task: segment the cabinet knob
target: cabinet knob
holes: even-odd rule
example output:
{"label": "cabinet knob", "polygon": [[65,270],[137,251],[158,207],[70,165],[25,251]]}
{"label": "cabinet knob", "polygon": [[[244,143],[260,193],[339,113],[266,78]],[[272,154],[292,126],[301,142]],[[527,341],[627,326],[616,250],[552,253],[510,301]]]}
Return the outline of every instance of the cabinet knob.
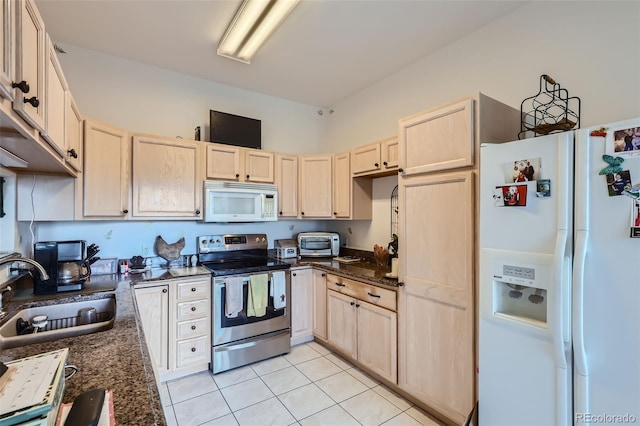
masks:
{"label": "cabinet knob", "polygon": [[279,213],[279,215],[282,215],[283,214],[281,210]]}
{"label": "cabinet knob", "polygon": [[377,168],[379,168],[379,163],[375,163],[374,166]]}
{"label": "cabinet knob", "polygon": [[250,176],[248,173],[246,176],[246,179],[249,179],[250,177]]}
{"label": "cabinet knob", "polygon": [[292,272],[292,276],[296,276],[298,275],[294,272],[293,274]]}
{"label": "cabinet knob", "polygon": [[194,325],[192,325],[191,328],[191,330],[196,330],[196,326]]}
{"label": "cabinet knob", "polygon": [[70,149],[66,152],[70,155],[70,157],[78,159],[78,155],[74,148]]}
{"label": "cabinet knob", "polygon": [[124,215],[128,214],[128,210],[126,209],[125,208],[122,212],[123,216]]}
{"label": "cabinet knob", "polygon": [[196,311],[196,307],[191,307],[191,311],[195,312]]}
{"label": "cabinet knob", "polygon": [[351,306],[355,305],[355,303],[356,302],[352,301],[350,303]]}
{"label": "cabinet knob", "polygon": [[403,169],[401,168],[399,168],[398,171],[398,173],[403,173]]}
{"label": "cabinet knob", "polygon": [[334,210],[333,215],[337,215],[337,211],[336,213]]}
{"label": "cabinet knob", "polygon": [[195,215],[200,215],[201,211],[198,209],[195,210]]}
{"label": "cabinet knob", "polygon": [[167,289],[163,289],[162,291],[163,293],[167,293],[169,291]]}
{"label": "cabinet knob", "polygon": [[326,276],[326,273],[322,273],[321,276],[324,277]]}
{"label": "cabinet knob", "polygon": [[29,93],[30,89],[30,88],[29,84],[25,81],[24,80],[18,83],[12,82],[12,88],[17,88],[22,92],[26,94],[27,93]]}
{"label": "cabinet knob", "polygon": [[194,292],[196,291],[196,288],[191,288],[191,291]]}
{"label": "cabinet knob", "polygon": [[360,306],[360,304],[356,304],[356,308],[359,308]]}
{"label": "cabinet knob", "polygon": [[388,164],[387,160],[386,162],[385,160],[383,163],[384,166],[387,166]]}
{"label": "cabinet knob", "polygon": [[29,98],[24,98],[24,103],[28,103],[32,105],[34,108],[38,108],[40,102],[36,96]]}
{"label": "cabinet knob", "polygon": [[305,213],[304,212],[300,212],[302,213],[300,214],[304,216]]}
{"label": "cabinet knob", "polygon": [[196,352],[196,348],[194,347],[192,347],[191,350],[191,352]]}
{"label": "cabinet knob", "polygon": [[400,287],[404,286],[404,282],[398,282],[397,286],[398,285]]}
{"label": "cabinet knob", "polygon": [[238,177],[240,176],[237,172],[235,176],[236,178],[240,178]]}

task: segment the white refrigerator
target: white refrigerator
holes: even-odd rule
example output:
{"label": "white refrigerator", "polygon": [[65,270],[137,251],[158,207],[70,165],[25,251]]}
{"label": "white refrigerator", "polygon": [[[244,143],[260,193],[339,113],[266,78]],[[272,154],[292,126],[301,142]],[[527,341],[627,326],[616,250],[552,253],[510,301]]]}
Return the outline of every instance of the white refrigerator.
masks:
{"label": "white refrigerator", "polygon": [[478,413],[480,426],[557,425],[640,423],[640,185],[640,119],[607,124],[591,128],[482,147],[480,157],[480,216]]}

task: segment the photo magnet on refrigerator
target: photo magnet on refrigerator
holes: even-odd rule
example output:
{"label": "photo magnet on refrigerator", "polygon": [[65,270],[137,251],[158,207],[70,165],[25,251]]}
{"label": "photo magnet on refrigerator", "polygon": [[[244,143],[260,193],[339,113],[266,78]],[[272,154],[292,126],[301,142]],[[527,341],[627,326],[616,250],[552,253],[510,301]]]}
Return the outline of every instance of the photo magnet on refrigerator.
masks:
{"label": "photo magnet on refrigerator", "polygon": [[619,172],[610,173],[606,175],[606,179],[608,190],[609,196],[617,196],[622,195],[624,191],[628,190],[632,187],[630,174],[629,170],[624,170]]}
{"label": "photo magnet on refrigerator", "polygon": [[[494,198],[496,201],[496,206],[506,206],[510,207],[517,206],[527,206],[527,184],[523,185],[510,185],[500,186],[496,187],[494,194]],[[502,204],[498,201],[502,198]]]}
{"label": "photo magnet on refrigerator", "polygon": [[539,197],[550,197],[551,195],[551,183],[550,179],[540,179],[536,181],[536,196]]}
{"label": "photo magnet on refrigerator", "polygon": [[505,166],[505,183],[518,183],[537,180],[541,178],[541,159],[539,157],[535,158],[516,160],[511,163],[507,163]]}
{"label": "photo magnet on refrigerator", "polygon": [[631,221],[630,238],[640,238],[640,200],[633,200],[632,205]]}

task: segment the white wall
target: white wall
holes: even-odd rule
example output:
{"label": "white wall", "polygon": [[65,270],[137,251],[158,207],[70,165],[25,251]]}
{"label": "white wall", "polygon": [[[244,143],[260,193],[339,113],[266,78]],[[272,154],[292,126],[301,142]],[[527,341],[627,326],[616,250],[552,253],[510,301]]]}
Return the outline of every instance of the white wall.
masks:
{"label": "white wall", "polygon": [[583,127],[640,116],[640,2],[591,2],[534,1],[446,48],[381,81],[335,106],[328,122],[327,145],[329,151],[343,150],[345,146],[358,146],[397,134],[397,119],[480,91],[519,110],[522,101],[538,92],[540,74],[549,74],[572,96],[581,97],[581,123]]}
{"label": "white wall", "polygon": [[286,152],[305,153],[324,153],[324,131],[326,127],[327,115],[319,116],[315,107],[253,92],[108,55],[66,44],[60,45],[68,54],[58,55],[72,93],[82,114],[130,131],[170,137],[180,136],[186,139],[193,139],[195,126],[202,126],[202,140],[209,140],[209,110],[216,110],[262,120],[262,149]]}
{"label": "white wall", "polygon": [[[640,116],[640,3],[636,2],[531,2],[512,13],[448,47],[379,82],[333,107],[335,112],[328,117],[327,152],[345,151],[345,147],[363,145],[397,134],[397,119],[480,91],[517,109],[524,99],[538,93],[540,74],[549,74],[572,96],[581,97],[581,126],[585,127]],[[374,185],[375,202],[381,205],[374,209],[374,219],[369,223],[358,221],[347,225],[340,223],[332,227],[343,234],[350,228],[349,246],[366,250],[389,239],[389,220],[382,214],[390,208],[382,203],[388,184],[376,178]]]}

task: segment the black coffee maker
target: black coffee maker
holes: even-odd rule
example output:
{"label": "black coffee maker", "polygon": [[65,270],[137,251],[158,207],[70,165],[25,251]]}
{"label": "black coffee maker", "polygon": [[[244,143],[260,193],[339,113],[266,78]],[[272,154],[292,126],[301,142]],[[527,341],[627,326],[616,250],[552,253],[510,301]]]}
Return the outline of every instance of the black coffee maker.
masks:
{"label": "black coffee maker", "polygon": [[86,241],[82,240],[75,240],[73,241],[60,241],[40,242],[34,243],[34,260],[40,263],[47,272],[49,276],[49,280],[41,280],[37,273],[34,277],[34,294],[50,294],[68,291],[76,291],[82,289],[86,280],[91,274],[90,264],[86,259]]}

